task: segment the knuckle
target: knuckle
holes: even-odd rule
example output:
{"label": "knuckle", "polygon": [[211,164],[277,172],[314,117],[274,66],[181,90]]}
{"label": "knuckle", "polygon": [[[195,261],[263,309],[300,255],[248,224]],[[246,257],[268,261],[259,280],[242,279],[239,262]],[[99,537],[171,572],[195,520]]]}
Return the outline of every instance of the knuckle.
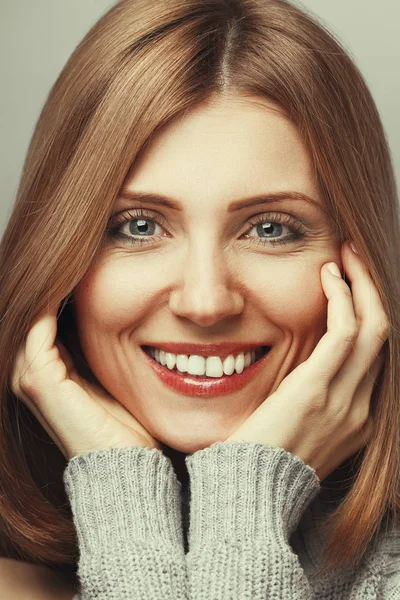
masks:
{"label": "knuckle", "polygon": [[311,395],[306,395],[302,403],[303,410],[307,416],[314,416],[317,414],[323,413],[326,411],[328,404],[328,393],[321,388],[315,387]]}
{"label": "knuckle", "polygon": [[377,333],[376,334],[380,340],[384,341],[388,338],[390,331],[390,324],[386,316],[385,314],[385,316],[380,318],[377,322],[373,330]]}
{"label": "knuckle", "polygon": [[31,373],[27,372],[23,374],[20,378],[19,383],[21,391],[25,394],[29,396],[33,396],[37,392],[38,386],[37,378]]}
{"label": "knuckle", "polygon": [[374,422],[371,416],[370,416],[365,425],[363,429],[363,434],[365,441],[368,441],[372,439],[372,437],[375,427]]}
{"label": "knuckle", "polygon": [[352,298],[352,294],[347,284],[342,280],[345,285],[343,287],[343,294],[351,298]]}
{"label": "knuckle", "polygon": [[9,386],[11,390],[14,395],[18,396],[21,390],[20,385],[21,375],[20,375],[24,362],[22,357],[21,352],[18,352],[13,365],[11,372],[9,376]]}
{"label": "knuckle", "polygon": [[367,408],[360,409],[355,413],[353,415],[351,419],[352,430],[355,432],[359,432],[363,430],[366,426],[370,419],[370,413],[369,406],[365,407]]}
{"label": "knuckle", "polygon": [[348,324],[344,325],[343,325],[341,330],[340,337],[343,341],[350,344],[350,343],[354,342],[358,335],[358,327],[356,326],[350,326]]}
{"label": "knuckle", "polygon": [[18,396],[20,392],[18,383],[17,379],[13,376],[11,376],[10,379],[10,383],[9,387],[10,387],[12,393],[16,396]]}
{"label": "knuckle", "polygon": [[15,380],[16,384],[16,388],[20,394],[24,394],[29,396],[34,395],[38,388],[38,379],[36,370],[29,365],[24,364],[22,368],[20,373],[17,375]]}

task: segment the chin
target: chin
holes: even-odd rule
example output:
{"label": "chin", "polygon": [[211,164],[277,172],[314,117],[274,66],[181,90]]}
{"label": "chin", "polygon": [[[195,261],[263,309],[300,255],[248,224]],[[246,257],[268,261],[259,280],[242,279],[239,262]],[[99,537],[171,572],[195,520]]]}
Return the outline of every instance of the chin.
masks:
{"label": "chin", "polygon": [[191,454],[208,447],[212,444],[219,441],[225,441],[229,435],[218,438],[206,436],[202,436],[197,438],[193,435],[189,440],[186,436],[182,438],[176,437],[172,438],[169,436],[157,438],[165,450],[185,454]]}

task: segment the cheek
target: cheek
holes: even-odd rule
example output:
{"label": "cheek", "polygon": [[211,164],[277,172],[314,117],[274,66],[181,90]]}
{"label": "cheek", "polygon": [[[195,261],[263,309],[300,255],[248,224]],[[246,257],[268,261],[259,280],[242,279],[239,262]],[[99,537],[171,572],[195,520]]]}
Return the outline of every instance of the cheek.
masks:
{"label": "cheek", "polygon": [[299,260],[291,264],[281,263],[271,272],[261,288],[260,302],[267,319],[273,321],[282,331],[291,332],[294,336],[313,333],[317,338],[326,330],[327,300],[322,287],[319,265],[301,264]]}
{"label": "cheek", "polygon": [[135,319],[140,317],[140,311],[146,304],[146,300],[149,296],[148,282],[135,270],[124,268],[122,259],[119,266],[117,260],[90,270],[76,288],[74,293],[76,310],[76,318],[79,330],[83,337],[91,332],[93,334],[114,335],[133,323]]}

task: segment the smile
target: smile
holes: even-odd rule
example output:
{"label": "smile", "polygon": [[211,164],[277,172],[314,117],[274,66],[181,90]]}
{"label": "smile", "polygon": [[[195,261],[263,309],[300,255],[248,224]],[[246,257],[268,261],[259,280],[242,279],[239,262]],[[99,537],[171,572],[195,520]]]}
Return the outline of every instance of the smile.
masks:
{"label": "smile", "polygon": [[143,347],[159,364],[177,372],[198,376],[205,376],[214,378],[218,378],[224,375],[230,376],[235,372],[239,374],[246,368],[247,368],[266,353],[269,347],[260,347],[251,351],[228,355],[224,358],[219,356],[207,356],[196,355],[176,354],[152,347]]}
{"label": "smile", "polygon": [[240,353],[236,356],[230,355],[223,360],[219,356],[208,357],[193,355],[176,355],[148,346],[143,346],[142,349],[148,364],[159,381],[178,392],[186,396],[208,397],[229,394],[245,387],[262,368],[269,356],[271,348],[267,346],[261,347],[246,353]]}

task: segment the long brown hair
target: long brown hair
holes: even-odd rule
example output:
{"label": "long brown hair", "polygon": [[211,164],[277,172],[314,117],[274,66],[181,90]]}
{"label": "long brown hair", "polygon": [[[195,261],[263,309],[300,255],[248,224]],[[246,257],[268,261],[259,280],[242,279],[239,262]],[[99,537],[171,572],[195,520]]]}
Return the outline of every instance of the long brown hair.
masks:
{"label": "long brown hair", "polygon": [[51,90],[38,121],[26,158],[15,203],[0,246],[0,515],[1,548],[3,556],[45,564],[62,572],[75,571],[79,553],[70,509],[61,478],[67,461],[28,409],[10,391],[8,382],[16,352],[36,318],[57,302],[64,305],[59,316],[59,336],[79,356],[79,341],[74,336],[74,321],[69,298],[102,247],[116,197],[129,171],[147,144],[166,124],[218,96],[240,95],[256,101],[265,99],[277,102],[296,125],[309,152],[323,199],[340,239],[353,239],[370,271],[392,327],[386,344],[385,367],[371,399],[375,428],[372,440],[352,465],[351,483],[330,518],[330,533],[326,550],[327,565],[338,567],[355,558],[360,558],[389,513],[397,523],[399,512],[400,317],[399,290],[400,223],[394,174],[387,140],[375,103],[360,71],[332,34],[316,18],[284,0],[121,0],[99,19],[75,50]]}

